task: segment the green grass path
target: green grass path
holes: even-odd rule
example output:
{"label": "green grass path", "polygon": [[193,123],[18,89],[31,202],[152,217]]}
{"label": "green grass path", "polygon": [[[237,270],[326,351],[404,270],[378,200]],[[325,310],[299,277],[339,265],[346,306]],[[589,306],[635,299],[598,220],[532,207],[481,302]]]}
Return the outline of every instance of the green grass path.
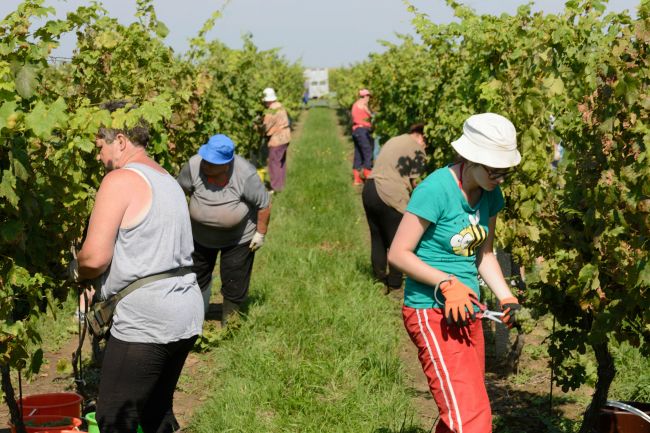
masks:
{"label": "green grass path", "polygon": [[192,432],[233,432],[252,433],[297,432],[393,433],[419,430],[411,426],[412,410],[398,351],[402,326],[395,302],[382,295],[370,278],[366,223],[358,194],[352,190],[346,145],[337,135],[337,127],[333,111],[326,108],[312,108],[307,115],[302,136],[291,144],[287,189],[273,199],[272,218],[266,245],[257,254],[247,317],[235,334],[212,351],[217,366],[200,378],[209,389],[209,398],[196,413],[190,426]]}

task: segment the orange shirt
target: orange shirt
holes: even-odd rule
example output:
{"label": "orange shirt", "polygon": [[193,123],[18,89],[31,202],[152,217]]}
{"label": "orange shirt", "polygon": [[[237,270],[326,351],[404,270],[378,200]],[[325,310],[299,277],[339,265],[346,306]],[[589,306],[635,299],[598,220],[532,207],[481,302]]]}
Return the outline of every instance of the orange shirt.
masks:
{"label": "orange shirt", "polygon": [[353,105],[351,111],[351,116],[353,125],[352,130],[362,127],[371,128],[371,113],[366,102],[362,99],[358,99]]}
{"label": "orange shirt", "polygon": [[287,112],[278,101],[272,103],[266,111],[263,121],[267,137],[269,137],[268,146],[273,147],[289,143],[291,139],[291,135],[289,121]]}

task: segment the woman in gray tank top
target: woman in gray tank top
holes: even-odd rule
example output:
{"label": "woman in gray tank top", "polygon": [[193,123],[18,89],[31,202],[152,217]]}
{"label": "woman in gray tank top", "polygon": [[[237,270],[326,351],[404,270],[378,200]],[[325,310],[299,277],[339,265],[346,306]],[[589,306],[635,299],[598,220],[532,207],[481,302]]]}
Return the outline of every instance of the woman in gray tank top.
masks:
{"label": "woman in gray tank top", "polygon": [[[107,171],[98,191],[88,229],[88,234],[76,262],[71,265],[72,273],[79,279],[97,279],[99,283],[99,298],[110,298],[130,284],[144,277],[192,266],[193,243],[189,216],[184,195],[174,178],[148,156],[145,147],[149,140],[148,129],[142,124],[128,130],[101,129],[96,140],[100,159]],[[195,274],[191,273],[149,282],[120,300],[116,307],[103,361],[97,406],[97,420],[101,431],[116,433],[135,432],[139,423],[145,432],[173,432],[180,428],[174,416],[172,406],[174,390],[186,358],[203,326],[203,302]]]}

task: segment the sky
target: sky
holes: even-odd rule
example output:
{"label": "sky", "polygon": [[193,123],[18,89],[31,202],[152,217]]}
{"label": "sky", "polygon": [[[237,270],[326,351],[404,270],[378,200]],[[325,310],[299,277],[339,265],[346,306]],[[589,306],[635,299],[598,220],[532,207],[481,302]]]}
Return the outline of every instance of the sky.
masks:
{"label": "sky", "polygon": [[[291,61],[300,61],[305,67],[332,67],[345,66],[365,60],[370,52],[383,52],[380,40],[398,42],[397,34],[416,34],[410,22],[412,17],[402,0],[230,0],[215,28],[208,36],[219,40],[234,49],[242,46],[242,34],[251,33],[255,44],[262,50],[280,48],[280,53]],[[167,44],[180,54],[188,48],[190,38],[194,36],[214,11],[223,7],[225,0],[153,0],[158,18],[168,26],[170,33],[166,39]],[[459,0],[479,13],[499,15],[503,13],[514,14],[519,6],[530,2],[522,0]],[[452,11],[443,0],[410,0],[412,4],[436,23],[448,23],[454,19]],[[134,21],[135,0],[103,0],[103,4],[110,14],[124,24]],[[87,0],[45,0],[45,4],[57,9],[57,17],[63,17],[67,11],[74,10],[77,6],[91,3]],[[555,13],[563,9],[565,0],[536,0],[532,10],[541,10],[547,13]],[[612,11],[629,10],[633,15],[640,0],[611,0],[608,9]],[[74,37],[70,35],[62,40],[61,47],[53,54],[69,58],[75,45]],[[21,0],[0,0],[0,19],[15,9]]]}

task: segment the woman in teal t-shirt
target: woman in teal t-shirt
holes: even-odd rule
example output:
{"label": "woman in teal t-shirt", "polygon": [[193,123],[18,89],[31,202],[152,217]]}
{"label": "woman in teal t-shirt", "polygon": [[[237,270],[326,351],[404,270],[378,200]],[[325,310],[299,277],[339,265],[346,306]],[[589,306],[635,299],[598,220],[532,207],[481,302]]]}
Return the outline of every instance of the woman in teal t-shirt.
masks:
{"label": "woman in teal t-shirt", "polygon": [[504,204],[500,185],[513,167],[520,163],[521,156],[517,149],[515,126],[504,117],[491,112],[470,116],[464,123],[462,136],[451,144],[459,156],[458,162],[434,171],[415,189],[389,251],[389,262],[407,274],[404,297],[403,316],[406,329],[419,351],[419,358],[440,413],[440,420],[435,432],[487,433],[492,431],[491,410],[484,382],[485,362],[482,322],[476,319],[472,297],[479,298],[479,274],[500,301],[504,314],[502,321],[511,327],[515,313],[520,307],[504,278],[493,251],[494,232],[497,214]]}

